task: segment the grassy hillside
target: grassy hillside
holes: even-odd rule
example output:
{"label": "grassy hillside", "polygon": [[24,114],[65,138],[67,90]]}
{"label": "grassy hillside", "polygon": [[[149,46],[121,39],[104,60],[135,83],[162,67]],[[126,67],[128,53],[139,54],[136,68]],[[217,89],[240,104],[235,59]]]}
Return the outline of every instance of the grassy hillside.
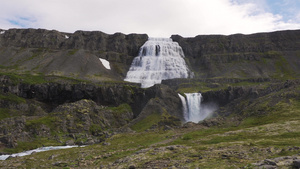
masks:
{"label": "grassy hillside", "polygon": [[[151,128],[151,126],[159,122],[160,117],[154,114],[143,121],[144,125],[140,124],[131,127],[138,132],[133,132],[116,134],[106,140],[102,143],[85,147],[37,153],[30,156],[13,158],[0,162],[0,166],[5,167],[16,167],[20,166],[29,168],[42,167],[50,168],[48,167],[80,168],[84,167],[125,168],[132,166],[143,168],[168,168],[172,167],[183,168],[238,168],[242,167],[255,168],[254,163],[266,159],[274,159],[278,157],[289,156],[294,156],[299,158],[300,144],[300,120],[299,116],[300,112],[300,89],[296,82],[283,88],[279,87],[276,89],[281,83],[274,86],[274,84],[266,84],[263,88],[265,91],[272,87],[274,91],[268,94],[264,94],[254,99],[250,99],[248,95],[235,100],[229,104],[222,107],[216,112],[220,115],[215,118],[210,119],[198,124],[190,123],[185,124],[181,127],[169,128],[161,127]],[[279,168],[283,163],[278,162]]]}

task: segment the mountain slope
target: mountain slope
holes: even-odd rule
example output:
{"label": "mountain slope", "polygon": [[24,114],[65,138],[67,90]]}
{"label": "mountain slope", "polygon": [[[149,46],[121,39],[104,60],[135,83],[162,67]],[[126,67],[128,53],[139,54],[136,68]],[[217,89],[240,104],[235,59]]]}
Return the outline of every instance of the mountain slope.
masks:
{"label": "mountain slope", "polygon": [[299,29],[294,31],[281,31],[269,33],[262,33],[247,35],[238,34],[226,36],[220,35],[200,35],[193,38],[184,38],[178,35],[173,35],[171,38],[175,41],[177,41],[182,48],[187,58],[187,61],[198,78],[257,78],[261,77],[266,78],[278,78],[282,79],[294,78],[298,78],[300,74],[300,33]]}
{"label": "mountain slope", "polygon": [[[286,167],[297,167],[299,159],[300,139],[299,119],[300,101],[299,75],[300,69],[299,55],[300,31],[285,31],[247,35],[233,35],[227,36],[215,35],[199,36],[192,38],[184,38],[177,35],[171,37],[181,45],[185,53],[187,63],[196,75],[194,79],[180,79],[164,80],[163,84],[144,89],[137,84],[122,82],[133,58],[137,55],[140,46],[147,40],[148,36],[135,34],[127,35],[119,33],[110,35],[100,32],[90,32],[78,31],[72,34],[38,29],[12,29],[7,31],[0,30],[0,151],[4,153],[18,152],[40,146],[72,144],[93,144],[85,147],[37,153],[30,156],[13,158],[0,162],[2,168],[24,167],[29,168],[89,168],[198,168],[217,168],[221,166],[225,168]],[[210,118],[198,123],[184,123],[181,104],[178,93],[199,92],[203,93],[203,105],[216,107]],[[104,67],[98,58],[108,59],[113,69],[109,70]]]}
{"label": "mountain slope", "polygon": [[[126,35],[119,33],[110,35],[100,32],[91,32],[77,31],[73,34],[69,33],[64,33],[52,30],[52,31],[41,29],[12,29],[8,30],[0,30],[3,34],[0,34],[0,63],[2,71],[8,71],[12,70],[18,72],[30,71],[32,73],[43,73],[47,75],[52,75],[65,76],[98,81],[123,80],[130,65],[133,58],[138,54],[139,48],[148,38],[148,36],[135,34]],[[98,59],[100,58],[106,59],[110,62],[112,70],[107,70]]]}

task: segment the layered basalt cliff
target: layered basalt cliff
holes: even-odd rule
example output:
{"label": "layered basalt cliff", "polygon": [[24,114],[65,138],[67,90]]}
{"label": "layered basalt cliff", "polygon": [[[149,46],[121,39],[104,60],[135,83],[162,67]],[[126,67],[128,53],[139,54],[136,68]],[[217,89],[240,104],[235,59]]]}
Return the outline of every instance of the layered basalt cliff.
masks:
{"label": "layered basalt cliff", "polygon": [[217,35],[200,35],[193,38],[184,38],[178,35],[173,35],[171,38],[179,43],[183,50],[190,66],[199,78],[223,77],[231,78],[268,77],[272,78],[291,77],[299,77],[300,69],[299,53],[300,49],[299,45],[300,43],[300,33],[299,29],[294,31],[283,31],[268,33],[262,33],[247,35],[238,34],[229,36]]}
{"label": "layered basalt cliff", "polygon": [[[52,30],[52,31],[41,29],[12,29],[8,30],[1,30],[0,39],[0,65],[12,68],[18,68],[19,70],[39,72],[50,74],[61,75],[84,78],[92,79],[100,81],[107,80],[122,80],[128,70],[132,60],[138,53],[139,49],[148,38],[147,34],[132,34],[126,35],[121,33],[117,33],[110,35],[97,31],[92,32],[78,31],[74,33],[65,33]],[[110,62],[112,70],[106,70],[101,63],[98,58],[106,59]]]}
{"label": "layered basalt cliff", "polygon": [[145,34],[131,34],[127,35],[120,33],[116,33],[112,35],[109,35],[99,31],[95,31],[91,32],[87,31],[77,31],[73,33],[66,33],[60,32],[53,30],[52,31],[43,29],[11,29],[7,30],[0,30],[4,31],[0,36],[0,45],[4,47],[11,47],[34,48],[45,48],[61,50],[66,49],[83,49],[91,51],[113,52],[126,54],[130,56],[135,56],[137,53],[140,47],[149,37]]}
{"label": "layered basalt cliff", "polygon": [[[6,68],[13,69],[20,71],[27,71],[40,72],[51,75],[68,76],[79,78],[83,78],[98,81],[120,80],[124,79],[134,57],[138,55],[139,48],[143,45],[148,38],[147,34],[133,34],[125,35],[121,33],[117,33],[110,35],[97,31],[90,32],[84,31],[77,31],[74,33],[66,33],[41,29],[12,29],[8,30],[1,30],[0,39],[0,64]],[[186,61],[196,78],[212,78],[216,77],[229,78],[292,78],[299,77],[300,71],[300,63],[299,59],[300,30],[284,31],[246,35],[239,34],[227,36],[219,35],[200,35],[193,38],[185,38],[178,35],[170,36],[173,40],[179,43],[183,50],[186,57]],[[106,59],[111,63],[112,70],[105,69],[98,58]]]}
{"label": "layered basalt cliff", "polygon": [[[98,84],[86,82],[71,83],[67,82],[53,82],[37,84],[19,83],[13,83],[9,76],[0,76],[0,144],[4,147],[16,148],[19,142],[32,142],[46,137],[53,141],[64,144],[73,144],[76,142],[80,144],[90,144],[103,141],[107,137],[111,135],[105,134],[107,131],[114,132],[130,123],[135,119],[135,124],[141,120],[152,114],[161,115],[166,114],[174,120],[176,120],[180,123],[180,119],[183,119],[181,111],[181,102],[176,92],[165,85],[158,85],[145,89],[140,88],[139,85],[133,85],[129,83],[98,83]],[[126,127],[121,130],[129,131]],[[163,127],[165,122],[160,122]],[[156,103],[153,110],[153,103]]]}

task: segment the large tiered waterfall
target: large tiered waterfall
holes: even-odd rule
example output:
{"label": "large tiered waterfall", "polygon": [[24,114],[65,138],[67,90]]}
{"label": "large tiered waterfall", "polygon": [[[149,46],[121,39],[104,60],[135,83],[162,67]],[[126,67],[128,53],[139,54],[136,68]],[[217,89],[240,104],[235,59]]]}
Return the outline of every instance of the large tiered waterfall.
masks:
{"label": "large tiered waterfall", "polygon": [[203,108],[202,104],[201,106],[202,97],[201,93],[185,93],[186,98],[179,94],[178,94],[182,102],[183,110],[183,115],[186,122],[191,121],[196,123],[203,120],[208,116],[211,111]]}
{"label": "large tiered waterfall", "polygon": [[181,78],[188,78],[190,73],[189,69],[188,69],[184,59],[184,54],[181,47],[179,46],[177,42],[173,42],[171,38],[149,38],[147,42],[140,48],[139,55],[135,57],[133,61],[125,79],[123,80],[131,82],[141,83],[141,87],[145,88],[161,83],[161,81],[166,79]]}

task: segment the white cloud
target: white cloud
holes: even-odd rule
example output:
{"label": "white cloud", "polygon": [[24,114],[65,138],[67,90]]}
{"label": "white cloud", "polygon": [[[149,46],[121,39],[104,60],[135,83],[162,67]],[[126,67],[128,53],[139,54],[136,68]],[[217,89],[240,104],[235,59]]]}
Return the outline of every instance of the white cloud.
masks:
{"label": "white cloud", "polygon": [[[281,16],[266,12],[266,0],[184,0],[93,0],[28,0],[9,0],[1,4],[0,9],[0,28],[25,27],[56,29],[60,31],[71,32],[78,30],[97,30],[112,34],[116,32],[129,33],[146,33],[152,36],[159,36],[168,37],[173,34],[179,34],[183,36],[195,36],[201,34],[226,34],[263,32],[284,29],[295,29],[300,28],[300,24],[294,21],[284,22]],[[14,25],[12,21],[20,22],[20,25]]]}

